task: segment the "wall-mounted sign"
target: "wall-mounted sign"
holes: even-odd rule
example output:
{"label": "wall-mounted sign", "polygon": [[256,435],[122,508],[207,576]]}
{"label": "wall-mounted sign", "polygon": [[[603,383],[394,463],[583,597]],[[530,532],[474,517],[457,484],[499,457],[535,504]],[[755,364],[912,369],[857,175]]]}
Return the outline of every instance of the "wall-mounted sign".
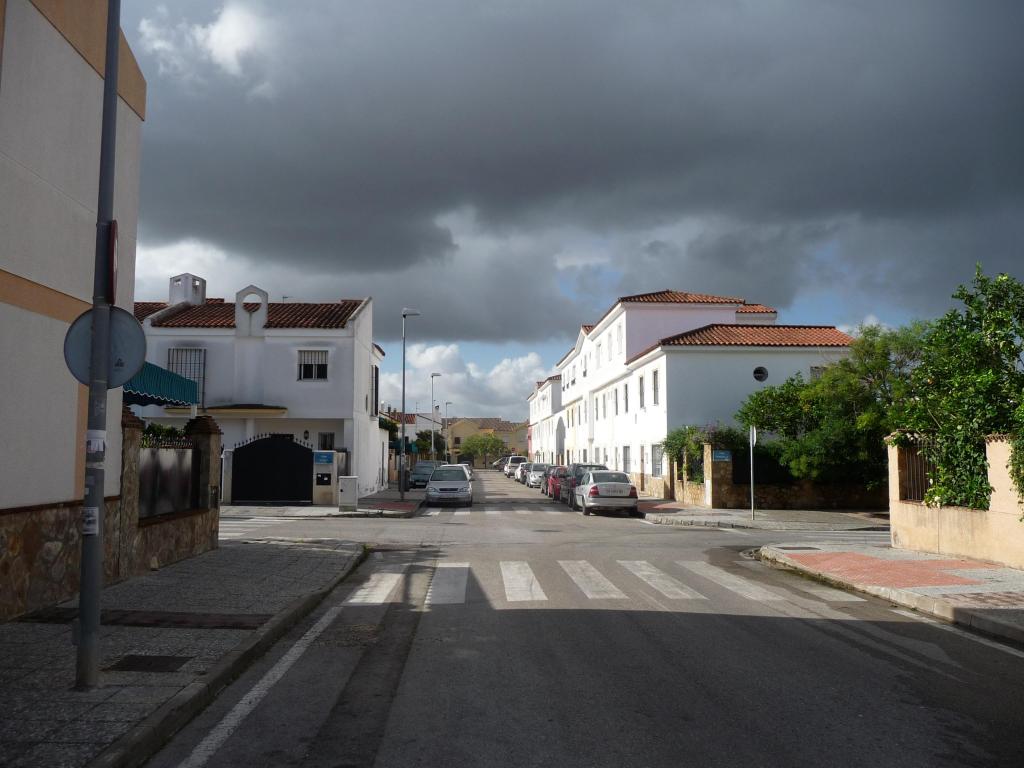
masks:
{"label": "wall-mounted sign", "polygon": [[330,465],[334,463],[334,451],[314,451],[314,464],[325,464]]}
{"label": "wall-mounted sign", "polygon": [[728,462],[732,461],[732,455],[731,450],[723,449],[714,449],[712,453],[712,460],[715,462]]}

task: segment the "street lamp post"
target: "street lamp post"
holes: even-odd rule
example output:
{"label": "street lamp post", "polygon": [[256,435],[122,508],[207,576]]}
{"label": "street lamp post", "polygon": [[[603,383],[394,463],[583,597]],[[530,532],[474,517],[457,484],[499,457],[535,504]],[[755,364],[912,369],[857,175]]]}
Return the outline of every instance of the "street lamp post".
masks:
{"label": "street lamp post", "polygon": [[406,478],[406,396],[406,317],[420,316],[420,312],[414,309],[402,308],[402,396],[401,419],[402,417],[400,452],[399,483],[400,499],[405,500]]}
{"label": "street lamp post", "polygon": [[434,385],[434,378],[442,375],[439,373],[430,373],[430,380],[431,404],[431,432],[430,445],[431,459],[436,460],[436,455],[434,439],[435,428],[435,413],[433,389]]}
{"label": "street lamp post", "polygon": [[448,418],[448,406],[453,403],[450,401],[445,401],[445,418],[442,426],[444,431],[445,439],[445,445],[446,461],[451,461],[450,434],[450,424]]}

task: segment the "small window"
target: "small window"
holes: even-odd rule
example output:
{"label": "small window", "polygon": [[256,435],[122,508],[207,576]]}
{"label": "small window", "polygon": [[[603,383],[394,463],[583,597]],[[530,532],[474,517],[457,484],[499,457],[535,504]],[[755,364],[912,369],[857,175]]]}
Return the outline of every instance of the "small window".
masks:
{"label": "small window", "polygon": [[651,477],[661,477],[663,470],[663,462],[664,450],[662,446],[658,445],[653,445],[651,451],[652,455],[651,472]]}
{"label": "small window", "polygon": [[320,432],[318,435],[318,450],[334,450],[335,444],[335,432]]}
{"label": "small window", "polygon": [[659,405],[659,370],[652,371],[652,395],[653,405]]}
{"label": "small window", "polygon": [[200,408],[205,407],[205,374],[206,352],[205,348],[169,348],[167,369],[196,383]]}
{"label": "small window", "polygon": [[457,436],[453,438],[454,445],[456,446],[460,446],[461,444],[461,437]]}
{"label": "small window", "polygon": [[596,422],[599,418],[598,399],[595,397],[594,403],[595,407],[595,420]]}
{"label": "small window", "polygon": [[602,402],[602,417],[605,418],[607,417],[607,397],[606,393],[603,393],[601,398]]}
{"label": "small window", "polygon": [[639,402],[639,406],[642,410],[645,406],[644,397],[645,399],[644,388],[644,377],[640,375],[638,384]]}
{"label": "small window", "polygon": [[629,402],[628,383],[623,385],[624,412],[627,413],[629,412]]}
{"label": "small window", "polygon": [[622,451],[622,471],[628,473],[631,471],[630,462],[630,446],[623,446]]}
{"label": "small window", "polygon": [[320,351],[300,350],[298,354],[298,380],[327,380],[327,351]]}
{"label": "small window", "polygon": [[619,415],[619,401],[618,390],[617,387],[614,391],[614,415]]}

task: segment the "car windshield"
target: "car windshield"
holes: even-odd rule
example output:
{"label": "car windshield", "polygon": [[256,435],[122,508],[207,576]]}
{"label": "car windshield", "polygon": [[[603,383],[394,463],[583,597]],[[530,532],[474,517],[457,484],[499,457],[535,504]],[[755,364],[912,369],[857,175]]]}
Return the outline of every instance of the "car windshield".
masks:
{"label": "car windshield", "polygon": [[455,481],[459,480],[466,481],[466,476],[464,470],[460,469],[449,469],[446,468],[434,470],[430,478],[431,481]]}
{"label": "car windshield", "polygon": [[546,464],[534,464],[531,471],[537,472],[541,472],[546,471],[550,466]]}
{"label": "car windshield", "polygon": [[592,481],[595,483],[630,483],[630,478],[625,473],[617,472],[605,472],[600,471],[592,473]]}

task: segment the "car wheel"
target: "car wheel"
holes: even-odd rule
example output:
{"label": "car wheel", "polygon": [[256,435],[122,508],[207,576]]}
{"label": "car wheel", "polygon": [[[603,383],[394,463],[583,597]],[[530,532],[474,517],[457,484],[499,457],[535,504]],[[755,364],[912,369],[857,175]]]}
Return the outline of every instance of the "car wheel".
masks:
{"label": "car wheel", "polygon": [[582,513],[584,516],[588,516],[592,514],[591,510],[584,505],[581,506]]}

